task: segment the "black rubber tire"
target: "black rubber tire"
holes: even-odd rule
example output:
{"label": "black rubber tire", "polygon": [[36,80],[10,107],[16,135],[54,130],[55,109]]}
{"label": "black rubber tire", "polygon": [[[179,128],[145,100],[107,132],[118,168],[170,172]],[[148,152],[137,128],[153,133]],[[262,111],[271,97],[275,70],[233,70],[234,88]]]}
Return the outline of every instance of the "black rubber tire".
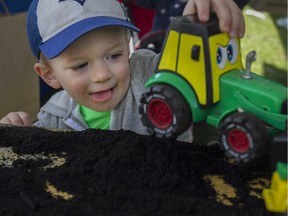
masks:
{"label": "black rubber tire", "polygon": [[[181,134],[187,130],[192,123],[192,116],[190,108],[181,93],[180,93],[174,88],[168,85],[160,84],[151,87],[149,92],[143,94],[141,100],[141,104],[139,108],[139,112],[141,116],[141,120],[144,126],[146,126],[149,133],[154,136],[161,138],[175,139]],[[165,124],[160,123],[157,120],[158,114],[152,112],[156,110],[153,108],[154,104],[158,104],[163,105],[164,109],[159,110],[166,112],[167,119],[165,119],[165,114],[163,120]],[[169,116],[172,118],[170,120]]]}
{"label": "black rubber tire", "polygon": [[218,130],[218,134],[219,144],[220,148],[224,150],[226,155],[231,158],[239,162],[247,162],[253,160],[262,156],[265,152],[267,148],[268,139],[268,131],[264,122],[259,119],[251,114],[243,112],[244,113],[236,113],[231,115],[224,119],[219,126]]}

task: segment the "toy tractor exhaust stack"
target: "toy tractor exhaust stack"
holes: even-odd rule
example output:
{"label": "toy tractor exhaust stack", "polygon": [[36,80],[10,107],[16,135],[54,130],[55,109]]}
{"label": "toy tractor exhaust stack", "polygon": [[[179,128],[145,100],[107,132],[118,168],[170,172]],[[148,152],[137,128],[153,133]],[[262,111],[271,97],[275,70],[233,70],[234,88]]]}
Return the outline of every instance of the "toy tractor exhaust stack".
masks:
{"label": "toy tractor exhaust stack", "polygon": [[252,62],[256,61],[257,55],[256,56],[256,51],[252,50],[254,51],[250,51],[247,55],[246,58],[246,62],[245,75],[244,73],[243,78],[247,79],[251,79],[252,78],[251,73]]}

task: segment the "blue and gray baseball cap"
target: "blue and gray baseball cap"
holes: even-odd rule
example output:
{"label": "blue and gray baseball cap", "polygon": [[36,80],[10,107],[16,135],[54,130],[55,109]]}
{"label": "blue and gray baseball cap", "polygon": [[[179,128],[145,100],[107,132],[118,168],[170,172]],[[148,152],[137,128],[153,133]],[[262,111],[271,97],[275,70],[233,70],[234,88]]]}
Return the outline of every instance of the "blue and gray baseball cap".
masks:
{"label": "blue and gray baseball cap", "polygon": [[92,30],[105,27],[122,27],[130,29],[137,32],[140,30],[132,24],[126,14],[122,4],[115,0],[33,0],[29,8],[27,18],[27,30],[28,38],[33,54],[39,59],[40,52],[42,52],[46,58],[51,59],[56,57],[60,54],[70,45],[81,36]]}

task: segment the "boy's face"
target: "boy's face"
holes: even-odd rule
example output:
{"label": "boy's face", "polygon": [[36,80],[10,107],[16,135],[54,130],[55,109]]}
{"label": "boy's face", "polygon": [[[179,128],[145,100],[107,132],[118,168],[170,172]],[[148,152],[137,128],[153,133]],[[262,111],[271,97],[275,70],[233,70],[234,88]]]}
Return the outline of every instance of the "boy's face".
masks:
{"label": "boy's face", "polygon": [[121,101],[125,95],[129,86],[130,82],[129,51],[129,40],[125,31],[119,28],[105,28],[107,29],[94,30],[81,37],[68,48],[59,56],[47,62],[52,74],[59,83],[68,93],[72,98],[82,105],[97,111],[106,111],[114,109]]}

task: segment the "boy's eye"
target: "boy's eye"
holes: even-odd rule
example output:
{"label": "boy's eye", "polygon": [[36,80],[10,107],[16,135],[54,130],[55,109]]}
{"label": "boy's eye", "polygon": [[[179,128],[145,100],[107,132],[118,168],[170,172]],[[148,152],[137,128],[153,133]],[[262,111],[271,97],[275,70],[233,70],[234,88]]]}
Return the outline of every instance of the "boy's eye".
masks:
{"label": "boy's eye", "polygon": [[72,68],[75,70],[81,70],[85,68],[86,66],[87,68],[88,62],[84,62],[86,63],[82,63]]}
{"label": "boy's eye", "polygon": [[120,57],[121,55],[122,57],[122,53],[117,53],[112,55],[111,55],[107,57],[107,59],[114,60]]}

